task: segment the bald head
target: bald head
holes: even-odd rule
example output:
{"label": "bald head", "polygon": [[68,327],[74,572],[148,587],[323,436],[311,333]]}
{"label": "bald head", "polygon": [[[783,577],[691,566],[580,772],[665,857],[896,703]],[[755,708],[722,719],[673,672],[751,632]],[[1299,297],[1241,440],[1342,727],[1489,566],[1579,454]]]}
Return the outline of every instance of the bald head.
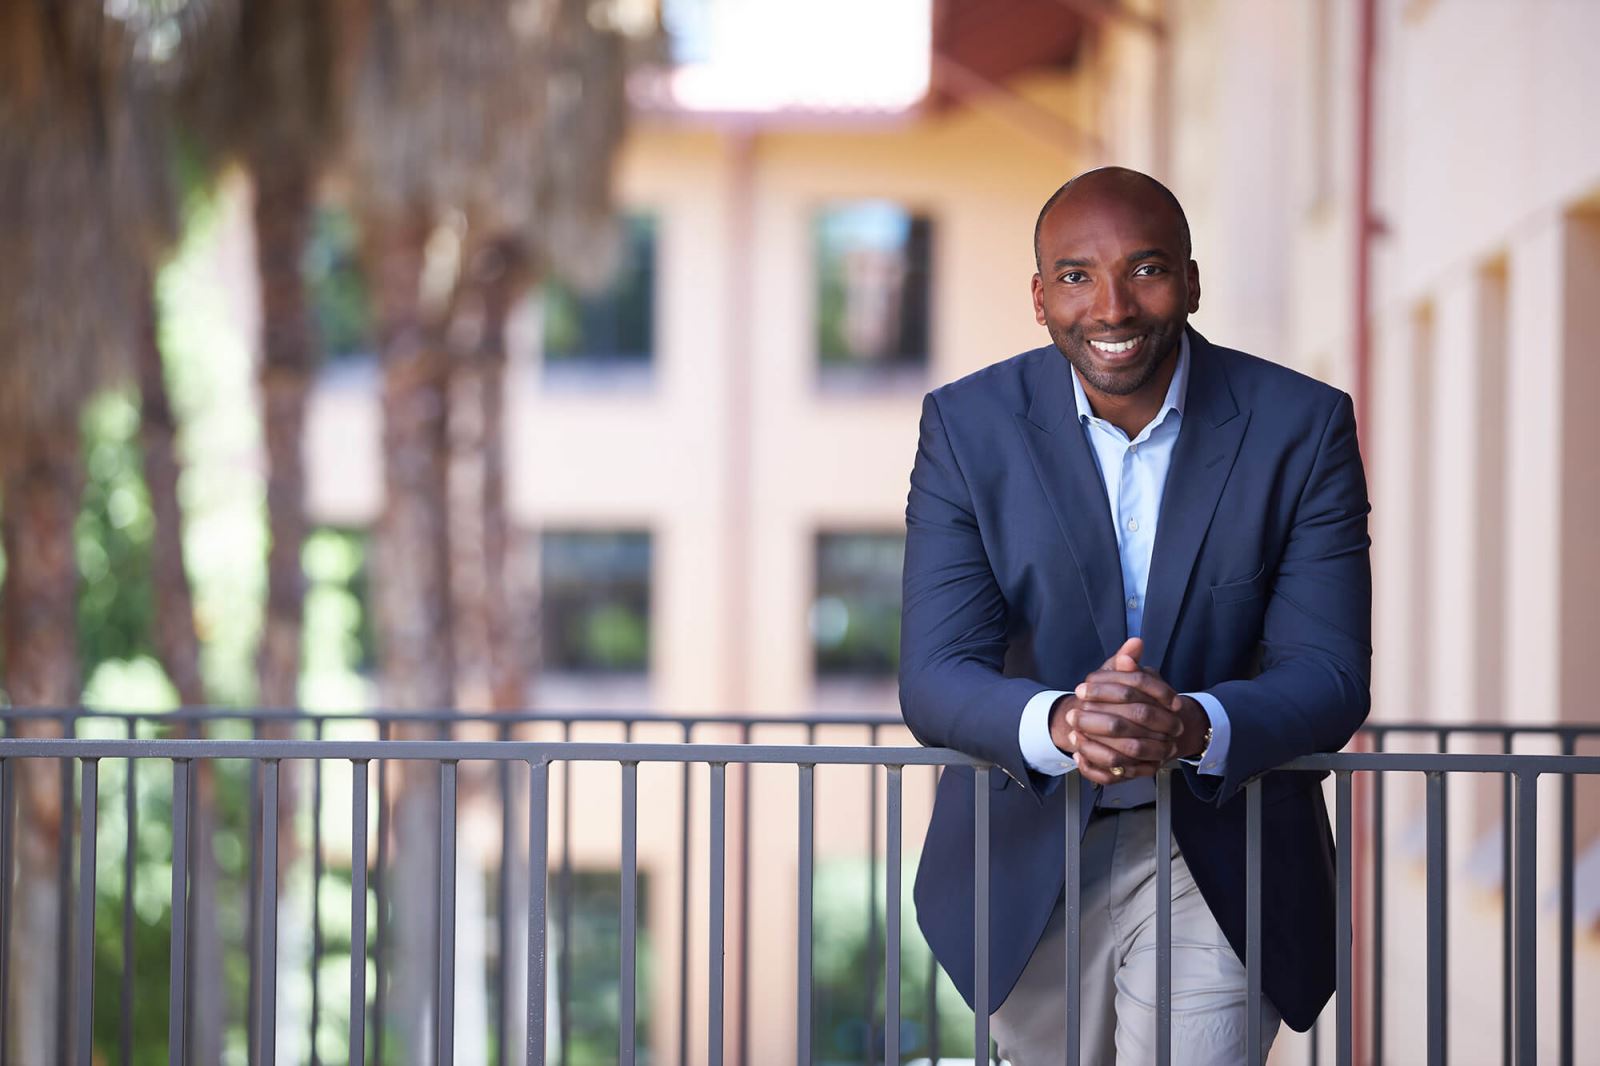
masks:
{"label": "bald head", "polygon": [[1101,205],[1115,205],[1140,211],[1166,215],[1175,229],[1179,252],[1185,260],[1192,256],[1192,242],[1187,218],[1177,198],[1165,185],[1144,173],[1123,167],[1109,166],[1084,172],[1063,184],[1045,202],[1036,220],[1033,241],[1037,268],[1041,269],[1040,236],[1047,219],[1056,210],[1092,209]]}

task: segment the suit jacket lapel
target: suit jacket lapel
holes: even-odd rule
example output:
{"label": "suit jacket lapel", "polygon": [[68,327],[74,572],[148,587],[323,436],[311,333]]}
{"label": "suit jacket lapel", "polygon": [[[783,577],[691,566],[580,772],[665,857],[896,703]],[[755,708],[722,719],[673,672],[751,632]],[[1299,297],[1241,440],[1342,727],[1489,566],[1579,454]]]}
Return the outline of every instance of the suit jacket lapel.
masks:
{"label": "suit jacket lapel", "polygon": [[1051,348],[1032,374],[1032,400],[1027,416],[1017,415],[1018,427],[1046,497],[1076,563],[1094,624],[1107,656],[1127,637],[1118,549],[1103,481],[1077,415],[1068,362]]}
{"label": "suit jacket lapel", "polygon": [[1165,485],[1148,581],[1142,634],[1145,644],[1144,662],[1165,673],[1169,643],[1201,544],[1206,536],[1234,463],[1251,415],[1238,409],[1219,356],[1198,333],[1191,330],[1191,370],[1181,426]]}

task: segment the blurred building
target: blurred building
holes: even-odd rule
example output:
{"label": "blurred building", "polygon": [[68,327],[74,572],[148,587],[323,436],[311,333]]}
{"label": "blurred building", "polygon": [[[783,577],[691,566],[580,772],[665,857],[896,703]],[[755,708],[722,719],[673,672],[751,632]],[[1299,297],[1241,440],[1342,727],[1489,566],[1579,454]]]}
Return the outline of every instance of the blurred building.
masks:
{"label": "blurred building", "polygon": [[[904,498],[924,391],[1046,340],[1028,301],[1037,206],[1072,173],[1109,161],[1152,171],[1186,204],[1205,294],[1195,325],[1213,340],[1283,362],[1357,393],[1372,494],[1377,591],[1374,715],[1400,719],[1549,721],[1593,718],[1594,660],[1584,645],[1600,625],[1600,556],[1590,531],[1600,520],[1600,422],[1586,415],[1600,381],[1588,334],[1600,329],[1600,141],[1590,114],[1600,76],[1583,43],[1600,40],[1600,5],[1579,0],[1121,0],[879,0],[875,4],[683,3],[667,8],[680,32],[680,67],[638,87],[639,116],[619,168],[626,221],[618,274],[606,290],[587,294],[552,280],[521,314],[509,405],[511,501],[542,652],[529,700],[541,706],[692,711],[892,710]],[[1499,968],[1499,781],[1452,805],[1452,857],[1472,889],[1461,894],[1451,958],[1458,1061],[1494,1060],[1498,1011],[1498,988],[1471,980],[1480,967]],[[311,508],[320,523],[360,531],[380,510],[379,399],[375,367],[359,356],[334,360],[317,392],[308,434]],[[1589,847],[1579,985],[1600,981],[1598,797],[1580,790],[1579,850]],[[794,1047],[787,986],[755,987],[757,1027],[774,1049]],[[1405,1014],[1419,953],[1393,963],[1391,1017]],[[1394,1061],[1414,1061],[1422,1025],[1393,1022]],[[793,843],[775,835],[755,862],[792,869]],[[1417,818],[1400,786],[1389,828],[1403,842]],[[1401,922],[1421,881],[1413,875],[1387,904]],[[823,799],[822,820],[859,825],[860,811]],[[780,931],[759,957],[793,973]],[[675,918],[663,892],[648,921],[665,930]],[[1580,1047],[1600,1046],[1594,1017],[1580,1019]],[[1287,1038],[1275,1061],[1296,1061],[1303,1045]],[[924,809],[907,808],[908,835],[917,840]]]}

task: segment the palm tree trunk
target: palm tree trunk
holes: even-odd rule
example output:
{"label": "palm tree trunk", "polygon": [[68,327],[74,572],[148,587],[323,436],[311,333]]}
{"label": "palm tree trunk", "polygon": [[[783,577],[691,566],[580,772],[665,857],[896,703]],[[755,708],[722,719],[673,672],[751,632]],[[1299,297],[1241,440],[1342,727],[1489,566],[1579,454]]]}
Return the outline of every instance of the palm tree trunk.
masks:
{"label": "palm tree trunk", "polygon": [[254,218],[263,325],[260,379],[267,464],[267,511],[270,538],[266,611],[258,662],[259,698],[263,706],[274,708],[297,707],[305,581],[300,557],[306,533],[305,475],[302,451],[306,407],[315,353],[301,262],[306,247],[312,201],[310,176],[303,166],[256,160],[251,168],[255,183]]}
{"label": "palm tree trunk", "polygon": [[[81,497],[80,441],[75,420],[64,426],[30,432],[8,441],[0,531],[8,567],[0,605],[6,689],[12,706],[67,708],[81,696],[76,637],[77,572],[73,532]],[[49,760],[17,760],[18,790],[17,877],[10,949],[9,1060],[21,1062],[65,1061],[69,1049],[58,1046],[56,1021],[60,1007],[57,964],[65,960],[68,945],[60,942],[58,866],[63,848],[61,775],[70,764]],[[61,737],[60,721],[35,720],[18,724],[17,736]]]}
{"label": "palm tree trunk", "polygon": [[192,592],[184,557],[182,517],[178,495],[179,465],[176,450],[176,423],[167,389],[158,338],[157,309],[150,277],[143,278],[136,339],[137,372],[141,398],[141,442],[145,480],[154,518],[152,550],[156,652],[184,707],[204,706],[206,700],[201,673],[199,642],[195,626]]}
{"label": "palm tree trunk", "polygon": [[[454,698],[454,660],[450,622],[448,507],[448,358],[420,297],[429,228],[421,218],[367,225],[369,271],[378,310],[380,355],[383,373],[385,504],[375,540],[374,604],[382,690],[386,705],[398,710],[443,711]],[[395,944],[393,1015],[398,1021],[405,1062],[432,1061],[437,944],[438,768],[428,763],[402,763],[394,816],[396,877],[388,943]],[[400,737],[439,736],[440,730],[399,730]]]}

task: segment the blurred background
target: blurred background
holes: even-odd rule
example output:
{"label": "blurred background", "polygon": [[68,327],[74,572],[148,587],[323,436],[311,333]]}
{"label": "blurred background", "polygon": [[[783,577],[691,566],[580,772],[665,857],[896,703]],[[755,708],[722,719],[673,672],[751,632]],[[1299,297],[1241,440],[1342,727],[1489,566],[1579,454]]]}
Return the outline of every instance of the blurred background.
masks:
{"label": "blurred background", "polygon": [[[1374,505],[1374,719],[1542,723],[1591,719],[1600,610],[1599,461],[1600,329],[1599,3],[1588,0],[330,0],[0,0],[0,688],[7,706],[64,712],[8,722],[13,735],[123,730],[66,713],[284,707],[358,719],[362,711],[894,714],[904,496],[925,391],[1047,340],[1028,304],[1034,214],[1061,181],[1114,162],[1158,175],[1187,208],[1205,296],[1193,323],[1211,339],[1300,369],[1354,393]],[[597,923],[574,967],[563,1058],[599,1063],[615,1056],[615,778],[596,770],[592,833],[562,817],[579,920]],[[49,782],[18,781],[18,883],[7,1040],[17,1062],[53,1061],[48,1019],[66,996],[25,974],[60,945],[51,893],[26,891],[28,869],[54,871],[60,802]],[[641,1054],[656,1062],[695,1061],[704,1035],[677,1030],[677,848],[667,836],[641,860],[644,953]],[[1499,922],[1501,811],[1497,782],[1449,808],[1462,892],[1457,1020],[1472,1032],[1473,905]],[[879,848],[857,792],[822,797],[818,908],[847,910]],[[1600,798],[1580,786],[1577,825],[1580,988],[1600,980]],[[747,1061],[783,1061],[794,1040],[790,986],[740,991]],[[217,894],[246,877],[247,781],[220,771],[213,798]],[[288,1060],[343,1055],[332,1005],[320,1031],[303,991],[285,997]],[[145,855],[155,893],[139,914],[156,974],[164,974],[167,840]],[[246,1061],[245,1015],[222,1003],[196,1061]],[[1403,856],[1420,854],[1420,788],[1396,787],[1387,817]],[[859,996],[860,916],[825,961],[841,1002]],[[872,1029],[823,1018],[829,1061],[862,1061]],[[793,831],[758,840],[748,864],[792,881]],[[165,1018],[137,1010],[135,1060],[165,1058]],[[137,785],[157,823],[171,817],[170,784],[155,775]],[[1413,1061],[1421,1028],[1393,1022],[1394,1061]],[[1392,1013],[1405,1017],[1408,956],[1395,953]],[[792,978],[792,943],[759,944],[753,950]],[[123,927],[102,922],[112,986]],[[117,871],[128,848],[108,830],[101,861]],[[103,904],[115,916],[130,889],[111,878]],[[232,973],[217,995],[243,1003],[245,975]],[[907,798],[913,849],[928,806]],[[219,900],[220,941],[244,928]],[[469,869],[499,868],[496,842]],[[500,1053],[485,1037],[461,1061]]]}

